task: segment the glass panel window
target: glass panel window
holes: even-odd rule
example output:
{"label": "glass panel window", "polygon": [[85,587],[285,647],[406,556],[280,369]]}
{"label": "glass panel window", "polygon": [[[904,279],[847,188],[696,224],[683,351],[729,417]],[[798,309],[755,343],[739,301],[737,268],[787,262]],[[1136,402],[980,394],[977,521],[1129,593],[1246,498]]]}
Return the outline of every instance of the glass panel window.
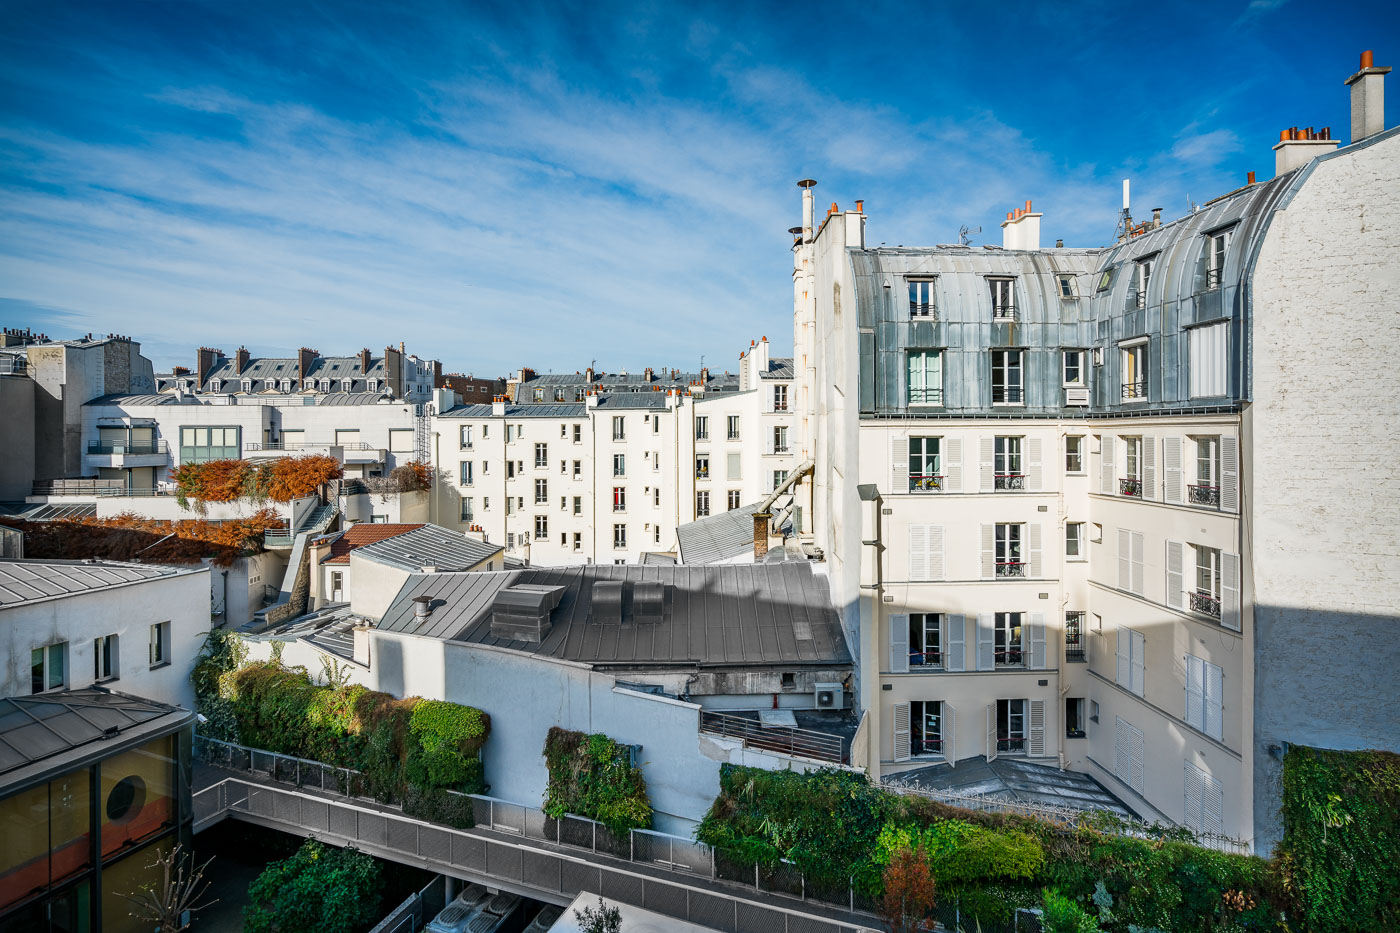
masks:
{"label": "glass panel window", "polygon": [[1086,736],[1085,701],[1083,697],[1066,697],[1065,705],[1066,738],[1082,738]]}
{"label": "glass panel window", "polygon": [[709,458],[708,454],[697,454],[695,458],[695,474],[696,478],[705,479],[709,478]]}
{"label": "glass panel window", "polygon": [[696,514],[698,518],[710,515],[710,507],[709,492],[705,490],[701,490],[696,492]]}
{"label": "glass panel window", "polygon": [[941,651],[940,634],[942,615],[934,613],[911,613],[909,617],[909,666],[936,667],[941,668],[944,662]]}
{"label": "glass panel window", "polygon": [[1060,275],[1058,278],[1060,293],[1060,297],[1064,299],[1072,299],[1076,297],[1075,281],[1073,276],[1069,275]]}
{"label": "glass panel window", "polygon": [[1024,404],[1023,375],[1023,350],[992,350],[991,354],[992,370],[992,400],[994,405],[1017,405]]}
{"label": "glass panel window", "polygon": [[994,489],[999,490],[1021,490],[1025,488],[1025,477],[1022,466],[1022,436],[996,436],[994,442]]}
{"label": "glass panel window", "polygon": [[1084,363],[1085,351],[1081,349],[1063,350],[1063,370],[1062,377],[1064,386],[1084,386]]}
{"label": "glass panel window", "polygon": [[1206,290],[1212,290],[1221,286],[1226,254],[1230,237],[1230,231],[1223,231],[1209,236],[1206,255],[1207,264],[1206,273]]}
{"label": "glass panel window", "polygon": [[1201,546],[1193,546],[1196,562],[1195,590],[1189,594],[1189,603],[1193,611],[1219,618],[1221,614],[1221,553],[1219,549]]}
{"label": "glass panel window", "polygon": [[617,549],[621,549],[626,548],[627,544],[626,524],[614,524],[613,529],[614,541],[613,546]]}
{"label": "glass panel window", "polygon": [[1066,459],[1065,468],[1067,473],[1084,473],[1083,443],[1084,436],[1071,435],[1066,437]]}
{"label": "glass panel window", "polygon": [[997,700],[997,749],[1000,754],[1017,754],[1025,752],[1025,701],[1021,699],[1007,700]]}
{"label": "glass panel window", "polygon": [[729,490],[727,493],[727,506],[728,510],[733,510],[741,507],[741,490]]}
{"label": "glass panel window", "polygon": [[774,426],[773,431],[773,447],[774,453],[785,453],[789,451],[788,442],[788,428],[785,426]]}
{"label": "glass panel window", "polygon": [[463,461],[459,463],[459,485],[464,486],[472,486],[474,473],[472,461]]}
{"label": "glass panel window", "polygon": [[941,370],[942,350],[910,350],[907,355],[908,369],[908,404],[913,405],[942,405],[942,375]]}
{"label": "glass panel window", "polygon": [[1003,320],[1014,319],[1015,315],[1014,288],[1014,280],[1007,278],[993,278],[988,280],[990,287],[993,311],[993,318]]}
{"label": "glass panel window", "polygon": [[614,416],[612,419],[612,436],[614,441],[620,441],[625,440],[625,416]]}
{"label": "glass panel window", "polygon": [[1023,648],[1024,629],[1022,623],[1023,614],[1018,612],[999,612],[994,615],[995,622],[994,637],[995,664],[999,667],[1024,667],[1025,660]]}
{"label": "glass panel window", "polygon": [[35,694],[65,687],[67,682],[67,643],[64,642],[33,649],[31,653],[31,692]]}
{"label": "glass panel window", "polygon": [[150,644],[149,648],[150,666],[154,668],[169,663],[170,637],[170,625],[168,621],[154,624],[150,626]]}
{"label": "glass panel window", "polygon": [[914,492],[936,491],[942,488],[942,479],[940,457],[940,437],[910,437],[909,442],[909,491]]}
{"label": "glass panel window", "polygon": [[1143,309],[1146,305],[1148,289],[1154,266],[1154,258],[1147,258],[1137,262],[1135,266],[1136,280],[1136,306]]}
{"label": "glass panel window", "polygon": [[534,446],[535,460],[535,468],[546,468],[548,465],[548,445],[545,443],[536,443]]}
{"label": "glass panel window", "polygon": [[1142,496],[1141,471],[1141,462],[1142,438],[1135,436],[1122,437],[1124,444],[1124,475],[1119,482],[1121,495],[1138,497]]}
{"label": "glass panel window", "polygon": [[1219,506],[1219,474],[1220,438],[1216,436],[1202,436],[1194,439],[1196,451],[1195,484],[1188,484],[1188,499],[1192,504],[1212,506]]}
{"label": "glass panel window", "polygon": [[695,436],[696,440],[707,440],[709,437],[708,422],[708,416],[696,416],[695,423]]}
{"label": "glass panel window", "polygon": [[237,459],[241,456],[240,441],[240,427],[187,427],[181,429],[180,463],[203,462],[222,459]]}
{"label": "glass panel window", "polygon": [[97,637],[94,642],[94,679],[100,681],[116,679],[118,675],[118,665],[119,657],[118,653],[119,635],[114,634]]}
{"label": "glass panel window", "polygon": [[535,539],[542,542],[546,540],[548,535],[548,518],[544,515],[536,515],[534,521]]}
{"label": "glass panel window", "polygon": [[613,454],[613,476],[626,476],[625,454]]}
{"label": "glass panel window", "polygon": [[573,543],[573,550],[577,552],[582,550],[582,533],[576,531],[573,535],[572,545]]}
{"label": "glass panel window", "polygon": [[577,516],[582,514],[582,496],[574,496],[572,500],[572,513]]}
{"label": "glass panel window", "polygon": [[1124,401],[1146,400],[1147,396],[1147,343],[1141,343],[1121,349],[1121,357],[1123,373],[1122,397]]}
{"label": "glass panel window", "polygon": [[626,492],[625,487],[613,487],[613,511],[618,512],[625,511],[626,505]]}
{"label": "glass panel window", "polygon": [[1066,560],[1084,560],[1087,556],[1083,546],[1084,542],[1083,531],[1085,525],[1081,522],[1067,522],[1065,526],[1066,533],[1065,550]]}
{"label": "glass panel window", "polygon": [[1065,616],[1065,652],[1067,661],[1085,661],[1084,621],[1085,613],[1081,611],[1066,611]]}
{"label": "glass panel window", "polygon": [[777,385],[773,387],[773,410],[776,412],[784,412],[788,411],[788,385]]}
{"label": "glass panel window", "polygon": [[1000,523],[995,525],[995,571],[997,577],[1025,577],[1025,565],[1022,558],[1022,541],[1023,525],[1019,523]]}
{"label": "glass panel window", "polygon": [[535,502],[537,504],[547,503],[548,497],[548,482],[544,479],[536,479],[534,484]]}
{"label": "glass panel window", "polygon": [[[167,736],[104,760],[100,766],[100,783],[101,847],[104,860],[175,825],[178,812],[175,775],[175,742],[173,736]],[[149,856],[137,855],[141,860]],[[104,867],[104,883],[107,871]]]}
{"label": "glass panel window", "polygon": [[936,309],[934,286],[936,280],[931,278],[924,279],[908,279],[909,307],[911,317],[930,317],[935,315]]}
{"label": "glass panel window", "polygon": [[727,440],[736,440],[740,439],[740,416],[736,415],[731,415],[727,417]]}
{"label": "glass panel window", "polygon": [[944,755],[941,732],[941,701],[912,701],[910,705],[911,755],[921,757],[938,757]]}
{"label": "glass panel window", "polygon": [[463,449],[470,449],[473,445],[473,425],[462,425],[459,430],[460,446]]}

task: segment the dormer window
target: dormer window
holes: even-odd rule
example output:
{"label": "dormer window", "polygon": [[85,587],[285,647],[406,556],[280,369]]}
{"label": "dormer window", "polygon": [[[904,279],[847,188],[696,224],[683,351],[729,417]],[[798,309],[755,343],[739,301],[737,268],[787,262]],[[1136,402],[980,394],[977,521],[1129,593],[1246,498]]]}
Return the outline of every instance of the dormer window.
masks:
{"label": "dormer window", "polygon": [[189,380],[180,380],[178,383],[178,388],[182,391],[189,391],[191,387],[191,384]]}
{"label": "dormer window", "polygon": [[1213,290],[1221,286],[1226,254],[1232,231],[1226,230],[1208,235],[1208,241],[1206,245],[1206,281],[1205,286],[1207,290]]}
{"label": "dormer window", "polygon": [[221,386],[221,381],[217,379],[212,379],[209,383],[209,391],[213,393],[219,393]]}
{"label": "dormer window", "polygon": [[931,277],[925,278],[908,278],[909,308],[911,317],[936,317],[936,306],[934,288],[937,279]]}
{"label": "dormer window", "polygon": [[342,392],[349,393],[353,391],[353,379],[342,379]]}
{"label": "dormer window", "polygon": [[331,379],[321,379],[320,382],[320,392],[329,392],[331,388]]}
{"label": "dormer window", "polygon": [[1058,275],[1059,294],[1062,299],[1074,299],[1076,295],[1074,276],[1070,275]]}
{"label": "dormer window", "polygon": [[253,390],[253,383],[251,379],[243,379],[241,385],[241,390],[245,393],[251,393]]}
{"label": "dormer window", "polygon": [[371,379],[367,381],[367,390],[371,392],[377,392],[379,389],[379,381],[376,379]]}
{"label": "dormer window", "polygon": [[1135,263],[1135,281],[1136,289],[1135,304],[1137,308],[1145,308],[1147,301],[1147,292],[1155,261],[1155,256],[1142,259]]}
{"label": "dormer window", "polygon": [[991,295],[994,320],[1015,320],[1014,279],[1008,278],[988,278]]}
{"label": "dormer window", "polygon": [[280,382],[280,390],[285,393],[290,393],[292,390],[292,380],[288,379],[282,379]]}

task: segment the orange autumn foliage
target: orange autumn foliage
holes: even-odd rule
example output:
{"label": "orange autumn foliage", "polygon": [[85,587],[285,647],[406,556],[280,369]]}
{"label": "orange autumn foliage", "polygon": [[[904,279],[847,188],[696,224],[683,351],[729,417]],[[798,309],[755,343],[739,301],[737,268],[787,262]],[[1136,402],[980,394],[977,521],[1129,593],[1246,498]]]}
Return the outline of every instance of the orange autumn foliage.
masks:
{"label": "orange autumn foliage", "polygon": [[170,521],[148,519],[129,513],[106,519],[95,518],[46,522],[29,522],[13,519],[0,519],[0,523],[19,529],[24,533],[25,554],[28,558],[77,560],[94,559],[156,563],[193,564],[210,558],[216,566],[229,566],[240,557],[261,551],[264,531],[284,525],[282,518],[272,509],[264,509],[249,517],[222,521],[188,520]]}
{"label": "orange autumn foliage", "polygon": [[342,476],[342,466],[336,458],[324,455],[310,455],[301,457],[283,457],[268,463],[253,463],[243,460],[229,459],[183,464],[172,471],[171,476],[184,500],[203,502],[225,502],[245,498],[283,503],[314,494],[320,485]]}

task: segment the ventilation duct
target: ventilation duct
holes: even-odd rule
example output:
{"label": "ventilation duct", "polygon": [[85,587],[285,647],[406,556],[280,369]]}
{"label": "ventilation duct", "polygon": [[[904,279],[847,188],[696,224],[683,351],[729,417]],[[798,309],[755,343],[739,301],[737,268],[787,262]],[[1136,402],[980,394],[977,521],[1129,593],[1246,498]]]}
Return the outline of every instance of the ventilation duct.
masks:
{"label": "ventilation duct", "polygon": [[622,623],[625,591],[624,581],[600,580],[593,583],[591,593],[591,604],[590,621],[602,624],[618,624]]}
{"label": "ventilation duct", "polygon": [[639,582],[633,585],[632,602],[632,613],[634,621],[638,623],[661,623],[665,614],[665,605],[666,585],[660,582]]}
{"label": "ventilation duct", "polygon": [[563,586],[554,586],[518,584],[500,589],[494,596],[491,608],[490,630],[493,637],[535,644],[542,642],[552,628],[551,612],[558,606],[565,591]]}

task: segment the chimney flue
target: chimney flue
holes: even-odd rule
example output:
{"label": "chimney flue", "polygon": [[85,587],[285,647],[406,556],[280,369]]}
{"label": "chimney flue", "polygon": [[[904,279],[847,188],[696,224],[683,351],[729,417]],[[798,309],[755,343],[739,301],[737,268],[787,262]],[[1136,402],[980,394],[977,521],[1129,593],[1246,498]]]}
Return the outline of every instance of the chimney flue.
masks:
{"label": "chimney flue", "polygon": [[426,620],[432,613],[432,598],[425,595],[421,595],[411,598],[414,605],[414,610],[415,618],[419,620]]}
{"label": "chimney flue", "polygon": [[755,512],[753,516],[753,553],[755,561],[763,561],[769,549],[769,523],[772,517],[771,513]]}
{"label": "chimney flue", "polygon": [[1371,49],[1361,53],[1359,70],[1344,82],[1351,88],[1351,142],[1356,142],[1374,135],[1384,130],[1384,76],[1390,72],[1391,67],[1376,67]]}

